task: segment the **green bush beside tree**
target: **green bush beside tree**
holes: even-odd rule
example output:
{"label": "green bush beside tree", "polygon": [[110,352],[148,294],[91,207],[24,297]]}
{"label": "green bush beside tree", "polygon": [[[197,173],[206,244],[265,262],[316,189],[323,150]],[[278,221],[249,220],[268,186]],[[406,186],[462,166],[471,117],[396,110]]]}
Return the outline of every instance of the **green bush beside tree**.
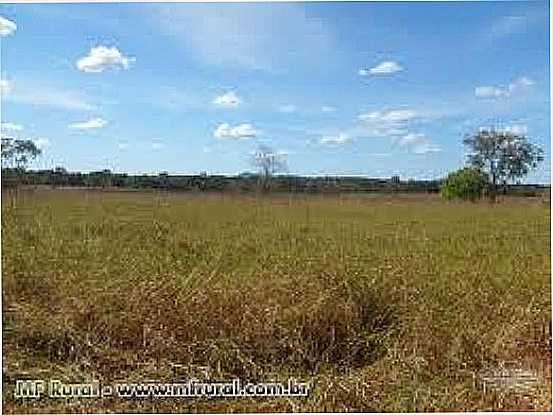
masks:
{"label": "green bush beside tree", "polygon": [[488,186],[488,180],[487,175],[478,169],[467,167],[450,173],[444,181],[440,189],[441,196],[448,200],[459,199],[475,201],[483,196]]}

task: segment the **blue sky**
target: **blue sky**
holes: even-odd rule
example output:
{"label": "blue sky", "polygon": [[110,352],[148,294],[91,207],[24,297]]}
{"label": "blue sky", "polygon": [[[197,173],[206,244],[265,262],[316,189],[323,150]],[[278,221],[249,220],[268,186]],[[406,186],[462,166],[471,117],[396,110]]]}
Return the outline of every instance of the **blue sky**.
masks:
{"label": "blue sky", "polygon": [[237,173],[253,169],[250,154],[263,143],[286,156],[290,172],[301,174],[348,174],[386,177],[397,174],[405,178],[435,178],[464,164],[463,135],[489,125],[525,133],[544,148],[547,160],[527,180],[550,183],[549,5],[546,1],[526,2],[377,2],[170,4],[20,4],[0,6],[2,99],[1,114],[3,134],[31,138],[44,149],[34,168],[50,168],[60,164],[71,170],[91,171],[105,168],[133,173]]}

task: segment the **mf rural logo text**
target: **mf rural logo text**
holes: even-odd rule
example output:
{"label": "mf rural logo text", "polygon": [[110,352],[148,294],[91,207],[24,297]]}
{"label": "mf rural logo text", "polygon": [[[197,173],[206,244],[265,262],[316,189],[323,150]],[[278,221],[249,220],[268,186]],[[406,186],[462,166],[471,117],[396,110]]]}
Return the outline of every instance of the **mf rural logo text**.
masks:
{"label": "mf rural logo text", "polygon": [[16,398],[32,398],[36,399],[46,396],[53,398],[90,398],[114,396],[121,398],[139,398],[148,397],[183,398],[206,397],[210,398],[221,397],[281,396],[290,397],[300,397],[308,395],[309,385],[303,382],[299,382],[294,379],[290,379],[286,382],[275,382],[243,383],[238,379],[226,382],[203,382],[193,379],[183,383],[118,383],[113,385],[101,385],[96,381],[88,383],[64,383],[58,380],[51,380],[47,382],[40,380],[17,380],[14,393]]}

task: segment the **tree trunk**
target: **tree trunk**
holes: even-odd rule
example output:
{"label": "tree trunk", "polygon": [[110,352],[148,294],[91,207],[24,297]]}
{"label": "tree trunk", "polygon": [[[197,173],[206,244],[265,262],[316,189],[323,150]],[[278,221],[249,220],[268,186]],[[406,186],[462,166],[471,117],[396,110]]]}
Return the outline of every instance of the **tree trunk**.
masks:
{"label": "tree trunk", "polygon": [[495,203],[496,201],[497,189],[497,178],[495,173],[492,173],[492,181],[490,191],[490,199],[492,203]]}

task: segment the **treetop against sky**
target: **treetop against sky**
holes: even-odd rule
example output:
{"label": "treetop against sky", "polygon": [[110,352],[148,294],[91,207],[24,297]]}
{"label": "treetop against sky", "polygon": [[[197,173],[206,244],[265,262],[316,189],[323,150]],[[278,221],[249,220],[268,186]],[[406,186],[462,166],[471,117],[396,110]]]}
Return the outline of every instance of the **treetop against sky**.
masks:
{"label": "treetop against sky", "polygon": [[233,174],[252,169],[251,156],[259,146],[268,146],[287,158],[290,172],[301,174],[350,174],[387,177],[394,175],[419,179],[440,177],[463,164],[466,153],[462,143],[464,135],[490,125],[529,136],[545,150],[545,162],[526,181],[550,183],[549,6],[547,1],[525,2],[383,2],[147,4],[18,4],[0,5],[2,135],[33,139],[44,153],[32,168],[50,168],[60,164],[71,170],[89,171],[109,168],[116,171]]}

